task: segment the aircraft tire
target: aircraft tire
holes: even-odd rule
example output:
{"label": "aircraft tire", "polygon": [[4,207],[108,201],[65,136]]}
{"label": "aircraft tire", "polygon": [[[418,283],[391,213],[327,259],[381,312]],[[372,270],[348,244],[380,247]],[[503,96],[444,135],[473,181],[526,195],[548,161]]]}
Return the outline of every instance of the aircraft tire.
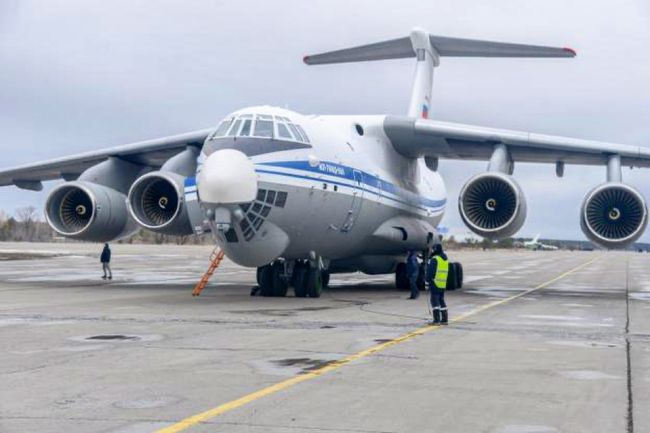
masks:
{"label": "aircraft tire", "polygon": [[307,288],[305,283],[306,281],[306,275],[308,270],[305,265],[297,263],[294,268],[292,279],[292,284],[294,288],[294,293],[296,297],[303,298],[307,296]]}
{"label": "aircraft tire", "polygon": [[315,298],[320,298],[323,288],[323,272],[319,269],[309,269],[305,280],[306,284],[307,291],[310,297]]}
{"label": "aircraft tire", "polygon": [[463,287],[463,268],[461,263],[458,262],[456,263],[457,267],[456,273],[457,277],[457,288],[460,289]]}
{"label": "aircraft tire", "polygon": [[329,285],[330,277],[330,273],[328,272],[323,271],[322,274],[322,276],[323,288],[327,288]]}
{"label": "aircraft tire", "polygon": [[447,281],[447,285],[446,289],[452,291],[450,290],[455,290],[457,287],[457,267],[455,262],[450,262],[449,265],[448,270]]}
{"label": "aircraft tire", "polygon": [[256,271],[256,281],[259,287],[260,285],[261,287],[261,271],[262,267],[258,267]]}
{"label": "aircraft tire", "polygon": [[273,290],[273,268],[270,264],[265,266],[261,267],[259,272],[260,278],[259,277],[260,294],[265,297],[269,297],[274,295]]}
{"label": "aircraft tire", "polygon": [[272,296],[279,297],[285,297],[287,293],[288,289],[288,284],[284,279],[282,275],[284,268],[283,263],[278,262],[271,265],[272,271]]}
{"label": "aircraft tire", "polygon": [[395,285],[398,291],[407,291],[410,289],[408,279],[406,273],[406,263],[398,263],[396,268],[395,277]]}

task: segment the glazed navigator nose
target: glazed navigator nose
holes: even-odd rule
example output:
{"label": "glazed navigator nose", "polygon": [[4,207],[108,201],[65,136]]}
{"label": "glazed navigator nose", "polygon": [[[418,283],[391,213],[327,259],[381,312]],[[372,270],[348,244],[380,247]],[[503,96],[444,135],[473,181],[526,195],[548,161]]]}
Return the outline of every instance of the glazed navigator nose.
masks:
{"label": "glazed navigator nose", "polygon": [[218,205],[250,202],[255,199],[257,192],[257,178],[252,161],[242,152],[232,149],[223,149],[214,152],[207,157],[197,178],[197,187],[200,199],[202,203]]}

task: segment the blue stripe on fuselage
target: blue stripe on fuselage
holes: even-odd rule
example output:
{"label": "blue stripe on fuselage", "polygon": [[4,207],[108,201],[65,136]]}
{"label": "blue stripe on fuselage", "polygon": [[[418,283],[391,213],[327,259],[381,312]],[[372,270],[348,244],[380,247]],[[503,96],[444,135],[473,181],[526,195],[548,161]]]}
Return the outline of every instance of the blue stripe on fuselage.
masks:
{"label": "blue stripe on fuselage", "polygon": [[[362,185],[366,185],[391,194],[402,197],[409,201],[431,208],[442,208],[446,203],[446,199],[436,200],[421,196],[384,180],[372,174],[351,167],[329,162],[321,162],[314,167],[307,161],[281,161],[277,162],[259,163],[258,165],[270,166],[293,169],[307,172],[323,174],[356,182],[360,181]],[[310,177],[304,177],[312,180],[321,181],[321,179]],[[287,173],[271,172],[269,173],[287,175]],[[395,200],[393,198],[380,194],[384,197]],[[365,191],[376,194],[376,191]],[[358,173],[356,179],[354,172]],[[261,169],[256,171],[264,172]],[[348,183],[343,185],[350,186]]]}

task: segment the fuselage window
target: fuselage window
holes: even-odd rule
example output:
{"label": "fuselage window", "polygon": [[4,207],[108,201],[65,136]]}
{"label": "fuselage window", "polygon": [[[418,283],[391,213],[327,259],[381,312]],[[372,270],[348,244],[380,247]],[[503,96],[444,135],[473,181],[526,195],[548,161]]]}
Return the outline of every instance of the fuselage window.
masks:
{"label": "fuselage window", "polygon": [[240,123],[241,125],[241,120],[237,119],[232,126],[229,131],[227,135],[230,136],[235,136],[239,129]]}
{"label": "fuselage window", "polygon": [[251,128],[252,120],[246,120],[244,121],[241,132],[239,135],[244,136],[249,136]]}
{"label": "fuselage window", "polygon": [[278,136],[282,138],[287,138],[293,140],[293,137],[287,127],[284,123],[279,123],[277,124],[278,130]]}
{"label": "fuselage window", "polygon": [[254,135],[258,137],[271,138],[273,137],[273,121],[267,120],[259,120],[260,116],[258,116],[258,121],[257,119],[255,123],[255,129]]}

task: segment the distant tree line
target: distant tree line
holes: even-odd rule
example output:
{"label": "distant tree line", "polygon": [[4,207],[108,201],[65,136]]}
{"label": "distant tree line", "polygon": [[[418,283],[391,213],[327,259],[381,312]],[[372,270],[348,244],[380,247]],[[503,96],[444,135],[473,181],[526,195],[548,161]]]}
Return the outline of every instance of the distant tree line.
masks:
{"label": "distant tree line", "polygon": [[[33,206],[25,206],[15,210],[14,215],[10,215],[0,208],[0,242],[71,242],[71,240],[64,238],[54,231],[46,222],[37,208]],[[193,245],[214,244],[211,234],[199,235],[174,236],[151,232],[143,229],[129,238],[119,241],[119,243],[134,244],[162,244]]]}

